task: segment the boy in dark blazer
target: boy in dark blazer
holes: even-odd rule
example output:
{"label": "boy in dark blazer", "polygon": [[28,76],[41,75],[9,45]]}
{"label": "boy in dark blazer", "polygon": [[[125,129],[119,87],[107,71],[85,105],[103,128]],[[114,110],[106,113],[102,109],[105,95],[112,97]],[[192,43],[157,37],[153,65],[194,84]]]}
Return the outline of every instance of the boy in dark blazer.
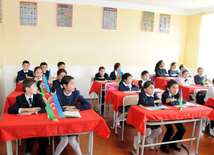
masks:
{"label": "boy in dark blazer", "polygon": [[[204,79],[203,73],[204,75],[204,69],[202,67],[198,67],[197,72],[199,74],[194,76],[194,80],[195,84],[199,85],[203,85],[202,79]],[[206,80],[207,82],[207,79]],[[206,82],[206,84],[207,84],[207,83]]]}
{"label": "boy in dark blazer", "polygon": [[48,67],[48,66],[46,62],[42,62],[41,64],[40,62],[40,67],[41,67],[43,71],[43,75],[45,75],[48,81],[50,75],[48,74],[50,74],[48,70],[47,71]]}
{"label": "boy in dark blazer", "polygon": [[176,62],[172,62],[170,66],[170,69],[168,71],[169,76],[172,77],[178,77],[179,73],[177,69],[176,70],[177,65],[176,67]]}
{"label": "boy in dark blazer", "polygon": [[95,73],[95,77],[94,80],[101,81],[107,80],[111,80],[111,78],[107,75],[109,74],[105,73],[105,69],[102,65],[100,68],[99,66],[99,71],[96,75]]}
{"label": "boy in dark blazer", "polygon": [[61,89],[64,87],[61,85],[61,81],[64,76],[67,75],[67,71],[64,69],[59,69],[57,72],[57,80],[54,80],[53,82],[53,86],[51,88],[51,92],[53,92],[54,93],[57,89]]}
{"label": "boy in dark blazer", "polygon": [[[44,102],[41,94],[37,94],[37,90],[36,81],[32,79],[25,79],[22,84],[22,88],[24,92],[25,93],[21,95],[16,98],[16,102],[8,109],[8,113],[11,114],[28,115],[37,114],[45,112],[45,108],[46,104]],[[45,155],[46,153],[46,148],[48,144],[48,137],[40,137],[38,138],[39,142],[39,146],[38,155]],[[31,154],[32,150],[35,140],[35,138],[27,138],[27,140],[26,145],[27,145],[25,154]]]}
{"label": "boy in dark blazer", "polygon": [[132,75],[130,73],[127,73],[123,74],[121,82],[119,84],[119,91],[139,91],[139,89],[132,81]]}
{"label": "boy in dark blazer", "polygon": [[[110,76],[111,80],[116,80],[116,76],[121,68],[121,64],[119,63],[115,63],[114,67],[114,71],[111,72]],[[122,74],[123,74],[123,73],[122,72]],[[122,77],[121,76],[121,78],[122,78]]]}
{"label": "boy in dark blazer", "polygon": [[141,73],[141,80],[139,80],[138,84],[140,89],[142,89],[144,85],[144,83],[148,81],[149,79],[149,72],[145,70]]}
{"label": "boy in dark blazer", "polygon": [[33,71],[29,70],[30,66],[30,65],[29,61],[25,60],[22,62],[22,67],[23,69],[17,73],[16,83],[18,83],[18,82],[23,80],[27,78],[33,78],[34,76],[33,75]]}

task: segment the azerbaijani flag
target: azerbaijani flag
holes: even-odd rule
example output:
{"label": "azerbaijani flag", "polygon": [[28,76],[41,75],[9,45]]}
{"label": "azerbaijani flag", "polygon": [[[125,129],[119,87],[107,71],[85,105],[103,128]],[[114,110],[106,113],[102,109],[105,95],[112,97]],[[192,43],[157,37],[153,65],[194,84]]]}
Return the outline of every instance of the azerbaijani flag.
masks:
{"label": "azerbaijani flag", "polygon": [[182,88],[180,91],[180,95],[178,101],[180,105],[180,108],[178,109],[182,110],[183,98]]}
{"label": "azerbaijani flag", "polygon": [[207,75],[205,74],[206,75],[202,78],[202,82],[204,86],[205,86],[207,82],[206,78],[207,80]]}
{"label": "azerbaijani flag", "polygon": [[51,91],[50,90],[47,80],[46,76],[44,76],[42,82],[40,84],[40,89],[43,96],[46,94],[47,94]]}
{"label": "azerbaijani flag", "polygon": [[122,73],[120,69],[119,69],[118,73],[117,71],[116,79],[119,83],[120,82],[122,77]]}
{"label": "azerbaijani flag", "polygon": [[178,73],[179,77],[182,77],[182,69],[181,67],[179,74]]}
{"label": "azerbaijani flag", "polygon": [[52,97],[53,101],[54,102],[57,109],[58,113],[61,118],[64,117],[62,109],[57,96],[56,93],[57,92],[55,92]]}
{"label": "azerbaijani flag", "polygon": [[49,76],[48,83],[51,84],[53,83],[53,79],[51,73],[51,69],[49,69]]}

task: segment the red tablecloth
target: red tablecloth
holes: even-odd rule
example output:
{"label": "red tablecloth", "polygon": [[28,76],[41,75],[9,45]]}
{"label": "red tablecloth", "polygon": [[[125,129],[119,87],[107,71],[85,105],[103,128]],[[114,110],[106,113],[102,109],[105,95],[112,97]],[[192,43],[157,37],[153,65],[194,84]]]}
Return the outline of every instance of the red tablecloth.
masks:
{"label": "red tablecloth", "polygon": [[107,83],[109,82],[103,81],[104,82],[98,81],[94,81],[89,92],[90,95],[92,92],[93,92],[101,94],[101,86],[103,86]]}
{"label": "red tablecloth", "polygon": [[142,135],[145,135],[145,122],[150,121],[157,121],[178,120],[196,118],[208,117],[213,120],[214,120],[214,113],[213,109],[205,106],[199,105],[201,106],[195,107],[190,107],[184,108],[181,110],[179,110],[175,107],[173,107],[169,106],[173,109],[161,110],[150,111],[145,109],[139,106],[132,106],[129,111],[127,119],[127,123],[133,125],[137,130],[137,131],[141,132]]}
{"label": "red tablecloth", "polygon": [[24,92],[22,88],[22,82],[18,82],[14,91],[19,91]]}
{"label": "red tablecloth", "polygon": [[214,107],[214,98],[210,98],[205,102],[204,106],[205,104],[205,106]]}
{"label": "red tablecloth", "polygon": [[[24,92],[19,91],[15,91],[11,93],[7,96],[5,103],[4,109],[4,113],[7,113],[10,106],[12,106],[16,101],[16,97],[24,93]],[[47,99],[52,95],[50,94],[47,95],[43,96]]]}
{"label": "red tablecloth", "polygon": [[161,77],[157,77],[154,82],[155,82],[156,88],[161,88],[159,89],[165,90],[166,88],[166,86],[168,82],[168,81],[172,80],[169,78]]}
{"label": "red tablecloth", "polygon": [[113,104],[113,109],[116,111],[118,111],[118,108],[121,106],[123,106],[123,98],[126,96],[134,95],[138,95],[140,93],[126,93],[122,91],[116,90],[109,90],[107,95],[106,96],[106,103],[110,103]]}
{"label": "red tablecloth", "polygon": [[1,120],[0,121],[0,140],[3,141],[8,141],[12,140],[19,139],[34,137],[44,137],[62,134],[69,134],[93,131],[98,131],[98,135],[104,138],[108,138],[110,134],[110,131],[107,125],[104,120],[104,119],[91,109],[92,110],[80,111],[81,118],[63,118],[56,122],[57,121],[52,121],[47,118],[47,113],[40,114],[36,115],[22,116],[4,113]]}

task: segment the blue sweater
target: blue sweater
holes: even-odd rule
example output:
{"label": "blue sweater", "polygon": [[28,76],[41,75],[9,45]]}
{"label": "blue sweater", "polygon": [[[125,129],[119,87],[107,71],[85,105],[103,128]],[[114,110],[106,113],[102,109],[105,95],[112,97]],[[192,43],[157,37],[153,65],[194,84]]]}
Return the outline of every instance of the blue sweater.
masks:
{"label": "blue sweater", "polygon": [[[178,77],[179,73],[178,70],[174,70],[170,69],[169,68],[168,73],[170,77]],[[176,76],[172,76],[172,74],[176,74]]]}
{"label": "blue sweater", "polygon": [[[166,100],[169,98],[174,98],[178,100],[180,95],[179,91],[176,95],[172,96],[169,94],[168,90],[164,90],[166,91],[162,94],[162,103],[165,104],[173,106],[178,105],[179,105],[179,102],[178,101],[174,101],[172,102],[166,103]],[[183,104],[185,104],[187,102],[186,99],[183,98]]]}
{"label": "blue sweater", "polygon": [[119,84],[119,91],[133,91],[139,91],[139,89],[132,81],[132,86],[131,90],[130,89],[130,87],[129,86],[125,86],[123,82],[125,81],[121,81]]}
{"label": "blue sweater", "polygon": [[[202,85],[203,85],[202,80],[204,77],[202,76],[201,78],[199,75],[195,75],[194,78],[194,80],[195,84]],[[207,79],[206,80],[207,82]]]}
{"label": "blue sweater", "polygon": [[[154,101],[157,100],[159,100],[159,96],[158,98],[156,91],[153,96],[154,97],[150,96],[150,97],[146,95],[145,91],[143,89],[140,94],[139,92],[139,98],[138,105],[149,106],[154,106],[155,105]],[[162,103],[157,104],[160,105],[162,105]]]}
{"label": "blue sweater", "polygon": [[157,67],[156,73],[156,77],[167,77],[167,74],[166,76],[167,72],[166,69],[158,68]]}

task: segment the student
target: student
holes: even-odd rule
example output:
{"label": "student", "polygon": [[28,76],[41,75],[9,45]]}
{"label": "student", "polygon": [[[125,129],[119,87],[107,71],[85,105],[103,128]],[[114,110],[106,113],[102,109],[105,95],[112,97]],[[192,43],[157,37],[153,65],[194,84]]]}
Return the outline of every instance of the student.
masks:
{"label": "student", "polygon": [[[203,73],[204,75],[204,69],[202,67],[198,67],[197,72],[199,74],[194,76],[194,80],[195,84],[199,85],[203,85],[202,79],[203,81],[204,78]],[[208,81],[207,80],[206,78],[206,85]]]}
{"label": "student", "polygon": [[[62,86],[63,84],[63,89],[58,89],[56,92],[57,96],[62,107],[64,111],[76,111],[87,110],[91,108],[91,104],[85,99],[81,96],[79,91],[77,89],[76,91],[75,81],[73,77],[69,76],[64,76],[61,81]],[[71,136],[65,135],[60,137],[61,139],[61,140],[56,149],[55,154],[55,155],[59,155],[64,149],[67,145],[69,143],[75,152],[76,154],[81,155],[82,153],[79,144],[76,140],[76,136]],[[77,104],[77,102],[80,102],[80,105]]]}
{"label": "student", "polygon": [[55,73],[54,71],[53,78],[54,80],[57,79],[57,75],[58,77],[57,72],[60,68],[61,69],[65,69],[65,63],[62,61],[61,61],[57,63],[57,71]]}
{"label": "student", "polygon": [[[22,88],[24,92],[23,94],[17,97],[16,98],[16,102],[8,109],[8,113],[10,114],[27,115],[37,114],[45,112],[45,106],[46,106],[43,100],[42,95],[38,94],[37,95],[37,90],[36,81],[32,79],[25,79],[22,84]],[[48,144],[48,137],[40,137],[38,138],[39,142],[39,146],[38,155],[45,155],[46,153],[46,148]],[[29,155],[32,153],[32,149],[35,141],[35,138],[27,138],[26,146],[26,150],[25,155]],[[27,129],[22,129],[25,130]]]}
{"label": "student", "polygon": [[182,73],[185,69],[186,70],[189,72],[189,77],[191,77],[189,69],[183,64],[182,63],[179,67],[179,69]]}
{"label": "student", "polygon": [[44,62],[40,63],[40,65],[41,69],[42,67],[43,75],[45,75],[48,81],[50,75],[48,74],[50,74],[48,70],[47,71],[48,67],[48,66],[46,62]]}
{"label": "student", "polygon": [[[162,95],[162,103],[165,104],[172,106],[179,105],[178,98],[179,100],[180,93],[178,92],[179,88],[178,83],[174,80],[170,80],[167,84],[165,92]],[[173,124],[168,124],[164,126],[168,129],[167,130],[164,136],[163,141],[164,142],[177,140],[181,140],[183,136],[186,131],[186,130],[185,126],[181,123],[177,123],[173,125],[175,125],[177,129],[177,131],[173,137],[172,136],[174,133],[174,129],[172,125]],[[161,149],[163,152],[170,153],[169,146],[173,149],[179,151],[181,150],[181,148],[177,143],[173,143],[171,144],[167,144],[161,145]],[[183,104],[185,104],[187,102],[183,97]]]}
{"label": "student", "polygon": [[172,77],[178,77],[179,73],[177,69],[175,68],[177,68],[176,63],[176,62],[172,62],[170,66],[170,69],[168,71],[169,76]]}
{"label": "student", "polygon": [[155,68],[156,77],[168,77],[169,75],[167,73],[166,69],[164,68],[165,66],[165,64],[163,60],[161,60],[157,62]]}
{"label": "student", "polygon": [[34,80],[36,81],[39,93],[40,91],[41,93],[40,85],[43,79],[42,80],[43,74],[43,72],[41,67],[40,66],[36,66],[38,67],[35,67],[34,72]]}
{"label": "student", "polygon": [[22,67],[23,69],[17,73],[16,83],[18,83],[18,82],[23,80],[27,78],[33,78],[33,71],[29,70],[30,66],[30,65],[29,61],[25,60],[22,62]]}
{"label": "student", "polygon": [[189,76],[189,71],[187,70],[183,70],[182,75],[181,79],[180,77],[179,79],[179,83],[180,85],[184,85],[188,86],[192,84],[194,84],[193,80],[191,80],[191,78]]}
{"label": "student", "polygon": [[[162,105],[162,102],[157,95],[157,93],[153,90],[155,90],[155,86],[154,82],[150,81],[146,81],[144,85],[142,90],[139,94],[139,96],[138,105],[149,106],[157,106]],[[160,125],[151,126],[147,125],[146,128],[146,135],[145,133],[146,140],[148,144],[153,144],[153,140],[157,137],[162,133],[162,130]],[[137,137],[135,136],[136,137],[134,143],[135,141],[134,147],[136,148]],[[154,150],[154,146],[153,146],[149,148],[152,150]],[[152,130],[154,130],[154,131],[152,134]]]}
{"label": "student", "polygon": [[149,79],[149,72],[145,70],[141,73],[141,80],[139,80],[138,84],[140,89],[142,89],[145,82],[147,82]]}
{"label": "student", "polygon": [[58,89],[60,89],[64,87],[61,85],[61,81],[64,76],[68,74],[67,73],[65,69],[59,69],[57,72],[57,80],[54,80],[53,82],[53,86],[51,88],[51,92],[53,92],[53,93]]}
{"label": "student", "polygon": [[95,74],[95,76],[94,80],[101,81],[107,80],[111,80],[111,78],[107,75],[109,74],[105,73],[105,69],[102,65],[100,68],[99,66],[99,70],[97,74]]}
{"label": "student", "polygon": [[[120,68],[121,70],[121,64],[119,63],[115,63],[114,67],[114,71],[111,72],[110,77],[112,80],[116,80],[116,75],[120,76],[119,73]],[[123,77],[119,77],[121,78]],[[122,74],[123,74],[123,73],[122,72]]]}

